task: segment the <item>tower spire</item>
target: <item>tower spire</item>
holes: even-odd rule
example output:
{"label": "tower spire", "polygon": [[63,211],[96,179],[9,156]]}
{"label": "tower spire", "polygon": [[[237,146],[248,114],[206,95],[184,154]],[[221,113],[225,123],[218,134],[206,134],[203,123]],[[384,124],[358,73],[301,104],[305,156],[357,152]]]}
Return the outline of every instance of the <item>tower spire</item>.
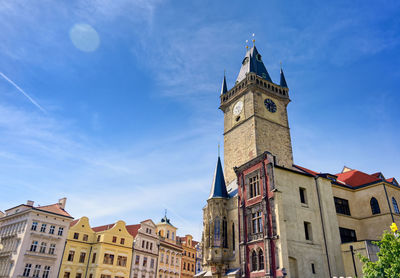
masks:
{"label": "tower spire", "polygon": [[287,84],[283,71],[282,67],[282,63],[281,61],[280,77],[280,86],[284,88],[288,88]]}
{"label": "tower spire", "polygon": [[221,89],[221,95],[225,94],[228,90],[227,89],[226,77],[226,73],[224,69],[224,76]]}
{"label": "tower spire", "polygon": [[210,195],[208,199],[217,198],[229,198],[226,187],[224,176],[221,163],[220,157],[218,155],[217,165],[215,170],[214,177],[211,190]]}

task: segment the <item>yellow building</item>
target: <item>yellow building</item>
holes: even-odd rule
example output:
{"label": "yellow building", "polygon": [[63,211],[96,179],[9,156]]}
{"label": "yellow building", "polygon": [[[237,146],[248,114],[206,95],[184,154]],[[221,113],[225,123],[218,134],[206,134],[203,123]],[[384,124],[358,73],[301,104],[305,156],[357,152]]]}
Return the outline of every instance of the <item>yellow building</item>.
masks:
{"label": "yellow building", "polygon": [[157,276],[159,278],[179,278],[181,271],[182,247],[179,243],[178,245],[176,235],[177,228],[171,224],[169,219],[165,215],[165,217],[161,219],[161,222],[157,224],[157,232],[160,238],[159,257],[158,261]]}
{"label": "yellow building", "polygon": [[181,278],[193,277],[195,275],[195,271],[196,255],[195,241],[193,241],[193,237],[191,235],[187,235],[184,237],[178,237],[178,241],[181,243],[183,250],[181,268]]}
{"label": "yellow building", "polygon": [[133,238],[126,229],[125,221],[118,221],[114,224],[90,228],[88,217],[83,217],[71,223],[59,273],[59,278],[129,278],[132,256],[132,248]]}

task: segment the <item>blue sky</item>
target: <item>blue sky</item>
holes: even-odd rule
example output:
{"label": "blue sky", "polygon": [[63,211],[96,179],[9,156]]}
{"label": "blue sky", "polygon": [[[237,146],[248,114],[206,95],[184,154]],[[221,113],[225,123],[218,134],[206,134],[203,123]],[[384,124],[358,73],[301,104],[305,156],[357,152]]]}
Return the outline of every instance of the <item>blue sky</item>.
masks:
{"label": "blue sky", "polygon": [[74,217],[89,216],[92,225],[100,225],[121,219],[133,224],[150,217],[157,223],[166,209],[179,234],[192,233],[199,240],[202,224],[202,209],[208,196],[216,162],[218,142],[222,142],[223,118],[218,99],[224,68],[227,72],[228,88],[233,86],[245,53],[245,41],[255,32],[257,47],[273,80],[279,82],[279,64],[282,60],[292,102],[288,107],[295,163],[322,172],[338,173],[344,165],[367,172],[382,171],[386,177],[400,177],[400,150],[398,140],[400,133],[399,91],[400,85],[400,1],[394,1],[301,1],[212,1],[124,0],[38,1],[0,1],[0,209],[5,209],[31,199],[43,205],[67,196],[67,209]]}

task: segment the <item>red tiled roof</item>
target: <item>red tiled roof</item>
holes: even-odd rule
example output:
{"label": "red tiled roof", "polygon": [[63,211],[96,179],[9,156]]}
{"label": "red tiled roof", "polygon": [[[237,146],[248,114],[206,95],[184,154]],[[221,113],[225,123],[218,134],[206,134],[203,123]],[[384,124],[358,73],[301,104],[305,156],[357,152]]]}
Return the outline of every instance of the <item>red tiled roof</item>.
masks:
{"label": "red tiled roof", "polygon": [[72,226],[76,225],[76,223],[81,219],[77,219],[75,220],[70,223],[70,227],[72,227]]}
{"label": "red tiled roof", "polygon": [[302,171],[314,176],[318,175],[319,173],[316,172],[306,168],[302,167],[298,165],[294,165],[295,167]]}
{"label": "red tiled roof", "polygon": [[137,224],[133,225],[127,225],[126,228],[129,233],[135,238],[138,233],[138,229],[139,230],[141,226],[140,224]]}
{"label": "red tiled roof", "polygon": [[192,240],[192,244],[194,248],[199,242],[194,240]]}
{"label": "red tiled roof", "polygon": [[111,229],[115,224],[114,222],[114,224],[110,224],[96,227],[92,228],[93,231],[98,232],[99,232]]}
{"label": "red tiled roof", "polygon": [[381,180],[377,177],[372,176],[374,175],[370,175],[358,170],[352,170],[350,171],[336,174],[338,180],[342,181],[343,182],[352,187],[356,187],[362,185],[378,181]]}
{"label": "red tiled roof", "polygon": [[52,213],[72,218],[72,216],[68,213],[58,204],[53,204],[51,205],[43,206],[33,207],[36,209]]}

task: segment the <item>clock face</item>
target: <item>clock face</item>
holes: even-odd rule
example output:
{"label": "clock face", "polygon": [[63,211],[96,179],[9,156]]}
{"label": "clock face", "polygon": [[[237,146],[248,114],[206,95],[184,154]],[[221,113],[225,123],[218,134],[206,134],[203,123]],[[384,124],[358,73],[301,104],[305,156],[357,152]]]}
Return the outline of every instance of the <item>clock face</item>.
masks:
{"label": "clock face", "polygon": [[266,108],[267,108],[267,110],[273,113],[276,112],[277,108],[276,104],[270,99],[265,99],[264,103]]}
{"label": "clock face", "polygon": [[242,101],[238,101],[235,105],[233,109],[233,114],[236,116],[240,114],[243,108],[243,103]]}

